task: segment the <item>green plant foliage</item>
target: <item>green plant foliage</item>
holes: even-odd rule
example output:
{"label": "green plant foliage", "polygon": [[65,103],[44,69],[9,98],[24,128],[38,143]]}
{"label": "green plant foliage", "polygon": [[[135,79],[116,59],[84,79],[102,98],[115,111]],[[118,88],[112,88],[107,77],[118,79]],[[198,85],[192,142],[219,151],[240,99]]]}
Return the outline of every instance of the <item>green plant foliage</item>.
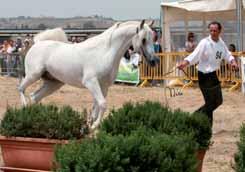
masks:
{"label": "green plant foliage", "polygon": [[235,155],[235,168],[236,172],[245,172],[245,124],[243,124],[240,130],[240,140],[237,145],[238,145],[238,151]]}
{"label": "green plant foliage", "polygon": [[75,111],[70,107],[66,106],[59,108],[54,105],[49,105],[36,104],[24,107],[18,109],[9,107],[6,112],[4,117],[1,123],[0,130],[1,135],[19,137],[45,138],[54,139],[72,139],[81,137],[80,130],[81,126],[85,124],[85,120],[84,116],[80,113]]}
{"label": "green plant foliage", "polygon": [[160,133],[144,128],[140,128],[126,136],[121,135],[113,136],[102,132],[94,139],[85,139],[78,143],[74,142],[67,145],[58,146],[55,153],[56,160],[60,166],[56,171],[61,172],[128,172],[196,172],[197,162],[195,155],[197,145],[189,136],[171,136]]}
{"label": "green plant foliage", "polygon": [[199,149],[207,149],[210,141],[211,135],[211,127],[207,117],[204,115],[199,113],[191,114],[180,110],[172,111],[166,107],[163,106],[159,103],[146,101],[148,102],[134,104],[130,103],[125,104],[123,107],[117,110],[112,110],[109,115],[102,123],[100,129],[105,132],[115,135],[121,134],[128,135],[139,127],[141,126],[158,131],[163,133],[168,134],[174,135],[178,133],[189,135],[192,135],[194,140],[199,144]]}

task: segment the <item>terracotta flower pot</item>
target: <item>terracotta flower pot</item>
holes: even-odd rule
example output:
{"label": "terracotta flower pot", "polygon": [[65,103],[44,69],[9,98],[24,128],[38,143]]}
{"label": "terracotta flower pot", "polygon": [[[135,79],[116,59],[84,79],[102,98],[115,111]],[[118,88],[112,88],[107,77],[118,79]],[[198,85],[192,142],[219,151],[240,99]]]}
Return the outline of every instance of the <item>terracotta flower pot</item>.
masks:
{"label": "terracotta flower pot", "polygon": [[197,158],[199,162],[198,164],[197,171],[198,172],[202,172],[203,161],[205,156],[206,150],[198,150],[197,154]]}
{"label": "terracotta flower pot", "polygon": [[57,144],[65,144],[69,142],[67,141],[44,139],[31,138],[17,137],[10,137],[0,136],[0,143],[2,150],[2,154],[4,163],[4,167],[1,167],[0,169],[6,171],[38,171],[42,170],[45,171],[49,171],[53,168],[53,164],[54,146]]}

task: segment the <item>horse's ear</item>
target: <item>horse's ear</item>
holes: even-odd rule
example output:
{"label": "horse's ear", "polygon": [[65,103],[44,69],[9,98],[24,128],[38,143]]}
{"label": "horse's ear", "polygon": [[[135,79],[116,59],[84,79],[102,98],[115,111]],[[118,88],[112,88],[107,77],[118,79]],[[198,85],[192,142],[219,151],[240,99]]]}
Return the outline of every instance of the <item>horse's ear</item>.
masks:
{"label": "horse's ear", "polygon": [[121,23],[119,22],[117,23],[116,24],[117,29],[119,27]]}
{"label": "horse's ear", "polygon": [[143,29],[144,23],[145,25],[145,20],[142,20],[140,25],[140,29]]}
{"label": "horse's ear", "polygon": [[154,24],[154,22],[156,21],[152,20],[149,25],[150,28],[152,28]]}

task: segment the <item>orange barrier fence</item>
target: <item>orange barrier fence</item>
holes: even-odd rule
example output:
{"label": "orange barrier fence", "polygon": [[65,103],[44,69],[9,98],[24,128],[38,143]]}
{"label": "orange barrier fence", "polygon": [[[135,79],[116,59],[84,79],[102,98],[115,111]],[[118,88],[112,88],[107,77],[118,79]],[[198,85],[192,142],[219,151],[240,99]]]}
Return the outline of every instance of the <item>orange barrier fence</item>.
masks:
{"label": "orange barrier fence", "polygon": [[[197,73],[197,68],[194,66],[190,66],[185,69],[185,72],[176,69],[176,64],[182,61],[189,53],[185,52],[164,52],[156,55],[160,57],[160,63],[155,67],[151,67],[145,63],[147,62],[143,60],[141,65],[140,66],[140,79],[144,82],[140,85],[143,86],[149,80],[173,80],[173,79],[197,81],[198,80]],[[243,54],[240,52],[235,52],[237,53],[233,53],[233,55],[236,59],[239,66],[239,70],[236,71],[231,69],[231,67],[226,61],[222,61],[220,68],[217,72],[220,81],[224,84],[228,82],[231,83],[235,83],[236,87],[241,83],[241,71],[240,66],[241,62],[240,58]]]}

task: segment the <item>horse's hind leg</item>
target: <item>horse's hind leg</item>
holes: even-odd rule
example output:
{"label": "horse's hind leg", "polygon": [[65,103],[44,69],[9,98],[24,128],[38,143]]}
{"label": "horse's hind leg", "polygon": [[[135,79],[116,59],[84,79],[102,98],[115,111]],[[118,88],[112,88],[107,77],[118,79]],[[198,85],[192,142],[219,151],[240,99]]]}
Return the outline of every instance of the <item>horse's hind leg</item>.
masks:
{"label": "horse's hind leg", "polygon": [[35,92],[30,94],[31,99],[34,103],[39,102],[42,98],[47,96],[49,95],[60,88],[60,87],[64,85],[64,84],[59,81],[55,80],[44,80],[43,85],[36,91]]}
{"label": "horse's hind leg", "polygon": [[34,74],[30,75],[30,74],[25,76],[25,77],[21,82],[18,88],[21,98],[22,105],[27,105],[27,103],[26,98],[24,93],[27,87],[29,86],[38,80],[39,80],[42,74],[43,73],[38,73]]}

